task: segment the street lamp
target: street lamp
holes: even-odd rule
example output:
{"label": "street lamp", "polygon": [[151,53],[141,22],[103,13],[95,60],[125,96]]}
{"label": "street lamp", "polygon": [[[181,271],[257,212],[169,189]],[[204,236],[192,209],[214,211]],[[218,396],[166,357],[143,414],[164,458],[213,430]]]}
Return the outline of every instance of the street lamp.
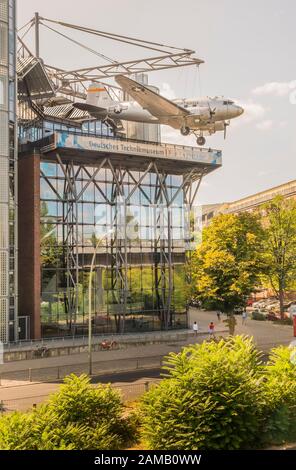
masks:
{"label": "street lamp", "polygon": [[88,348],[89,370],[89,374],[91,377],[92,373],[92,310],[92,275],[94,271],[94,269],[96,258],[97,252],[101,242],[110,234],[114,233],[114,229],[107,231],[96,243],[96,244],[93,256],[90,270],[89,285],[89,318],[88,339]]}

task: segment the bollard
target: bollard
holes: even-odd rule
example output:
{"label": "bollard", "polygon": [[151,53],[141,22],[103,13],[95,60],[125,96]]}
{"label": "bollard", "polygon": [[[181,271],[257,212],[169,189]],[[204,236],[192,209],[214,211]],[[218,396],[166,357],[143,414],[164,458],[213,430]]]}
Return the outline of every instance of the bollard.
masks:
{"label": "bollard", "polygon": [[32,382],[32,370],[33,369],[29,368],[29,382]]}

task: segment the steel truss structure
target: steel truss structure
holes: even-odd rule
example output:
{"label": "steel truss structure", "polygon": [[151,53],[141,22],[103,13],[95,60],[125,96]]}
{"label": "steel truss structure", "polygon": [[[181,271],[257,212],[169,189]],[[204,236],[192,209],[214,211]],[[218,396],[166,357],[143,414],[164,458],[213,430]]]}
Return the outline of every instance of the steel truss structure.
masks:
{"label": "steel truss structure", "polygon": [[[42,61],[43,66],[57,93],[64,96],[68,96],[72,99],[85,99],[89,82],[100,82],[107,86],[110,93],[116,97],[120,88],[104,81],[119,75],[131,75],[139,73],[145,73],[167,69],[201,65],[204,61],[194,56],[195,51],[188,49],[166,45],[127,36],[107,32],[51,19],[45,18],[36,13],[34,17],[20,29],[18,38],[19,44],[18,54],[21,59],[33,57],[40,59],[40,27],[57,35],[61,38],[87,51],[100,58],[103,62],[95,66],[69,70],[62,69]],[[115,60],[73,38],[64,32],[65,29],[114,41],[132,46],[152,52],[152,56],[122,61]],[[24,41],[25,37],[31,29],[35,29],[35,52],[31,51]],[[58,31],[54,26],[64,28]]]}
{"label": "steel truss structure", "polygon": [[[129,205],[135,192],[139,190],[153,211],[154,225],[154,251],[153,256],[154,288],[157,300],[157,313],[161,323],[161,327],[166,330],[172,325],[173,318],[172,299],[174,262],[172,248],[172,233],[171,208],[181,192],[184,205],[188,208],[186,221],[189,239],[184,242],[190,242],[190,213],[203,177],[206,172],[201,168],[194,168],[183,174],[182,183],[173,195],[169,193],[167,181],[170,174],[162,169],[156,161],[145,162],[138,182],[129,167],[114,165],[111,156],[102,159],[97,165],[92,164],[93,174],[89,170],[89,166],[82,164],[78,165],[69,159],[65,162],[60,155],[56,153],[56,161],[64,176],[64,183],[63,194],[58,193],[46,175],[41,171],[41,176],[56,194],[58,200],[63,203],[63,236],[65,249],[63,255],[64,259],[65,275],[64,283],[68,309],[68,327],[75,327],[75,319],[78,312],[79,274],[86,267],[80,265],[78,236],[78,204],[82,199],[84,193],[90,185],[94,184],[106,203],[111,207],[113,229],[110,246],[110,262],[112,299],[117,332],[124,333],[128,298],[128,269],[129,261],[128,256],[127,215]],[[102,168],[108,168],[113,175],[111,197],[97,184],[96,177]],[[148,193],[143,183],[149,173],[154,173],[156,178],[154,198]],[[84,186],[78,190],[77,179],[82,171],[89,178],[84,181]],[[123,181],[128,177],[133,183],[127,191]],[[100,260],[97,259],[97,268]]]}

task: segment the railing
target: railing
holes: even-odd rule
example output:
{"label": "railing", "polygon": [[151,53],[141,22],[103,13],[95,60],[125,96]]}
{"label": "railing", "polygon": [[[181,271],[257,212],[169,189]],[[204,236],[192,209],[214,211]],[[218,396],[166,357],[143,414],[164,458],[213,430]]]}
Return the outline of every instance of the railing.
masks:
{"label": "railing", "polygon": [[[7,413],[17,411],[28,411],[35,408],[39,405],[45,403],[49,399],[49,394],[44,394],[40,395],[36,395],[13,399],[11,400],[0,400],[0,413]],[[149,380],[132,384],[122,385],[113,385],[112,388],[120,392],[123,402],[127,403],[134,400],[138,398],[150,389],[154,385],[158,384],[160,381],[160,379],[151,379]]]}
{"label": "railing", "polygon": [[27,144],[22,144],[22,150],[25,151],[35,149],[33,148],[40,149],[44,148],[51,146],[54,142],[54,136],[60,134],[64,133],[81,137],[85,137],[97,139],[106,139],[112,141],[119,141],[129,143],[139,144],[153,146],[163,149],[166,153],[170,154],[176,152],[180,152],[181,148],[187,154],[193,153],[197,151],[203,154],[215,153],[220,159],[222,155],[221,150],[209,148],[197,147],[173,144],[162,142],[157,142],[128,138],[123,136],[119,136],[101,135],[83,131],[79,132],[70,130],[56,130],[52,134],[45,137],[40,140],[34,141]]}
{"label": "railing", "polygon": [[[78,336],[66,336],[50,337],[37,340],[21,340],[4,344],[4,348],[5,352],[9,352],[13,350],[20,349],[25,347],[32,348],[38,345],[42,346],[46,345],[50,347],[55,347],[57,342],[59,347],[83,346],[88,345],[88,335],[82,335]],[[110,340],[114,340],[118,343],[132,341],[139,341],[137,342],[145,341],[154,336],[165,339],[168,336],[177,334],[192,333],[185,325],[184,328],[172,328],[168,331],[160,330],[147,331],[143,333],[136,331],[133,333],[118,334],[109,332],[93,335],[93,344],[97,344],[101,340],[107,339]]]}
{"label": "railing", "polygon": [[[59,365],[55,366],[40,368],[32,368],[7,372],[2,372],[0,378],[0,387],[7,387],[37,383],[61,382],[67,376],[71,374],[81,375],[88,373],[89,362],[83,362],[83,363]],[[93,376],[97,377],[130,372],[135,372],[143,370],[160,370],[163,364],[163,355],[156,355],[156,356],[116,359],[116,361],[93,361]],[[102,351],[102,354],[108,355],[108,351]]]}

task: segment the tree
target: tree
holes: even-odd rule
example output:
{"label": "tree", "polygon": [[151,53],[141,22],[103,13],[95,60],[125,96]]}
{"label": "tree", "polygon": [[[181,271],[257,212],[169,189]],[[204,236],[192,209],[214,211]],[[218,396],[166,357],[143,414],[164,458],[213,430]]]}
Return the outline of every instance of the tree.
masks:
{"label": "tree", "polygon": [[236,306],[245,306],[246,300],[260,281],[260,275],[262,271],[262,254],[263,232],[259,216],[247,213],[237,215],[229,214],[223,214],[214,218],[210,226],[205,228],[203,232],[203,240],[192,257],[192,296],[201,302],[204,307],[221,310],[230,314]]}
{"label": "tree", "polygon": [[295,282],[296,270],[296,200],[286,200],[282,196],[278,196],[263,206],[263,222],[265,237],[264,249],[265,261],[265,278],[267,278],[280,303],[280,311],[282,317],[284,313],[284,301],[285,291],[293,286]]}
{"label": "tree", "polygon": [[222,321],[228,326],[229,330],[229,334],[232,336],[234,335],[236,326],[237,325],[237,321],[234,315],[231,315],[227,317],[228,318]]}

